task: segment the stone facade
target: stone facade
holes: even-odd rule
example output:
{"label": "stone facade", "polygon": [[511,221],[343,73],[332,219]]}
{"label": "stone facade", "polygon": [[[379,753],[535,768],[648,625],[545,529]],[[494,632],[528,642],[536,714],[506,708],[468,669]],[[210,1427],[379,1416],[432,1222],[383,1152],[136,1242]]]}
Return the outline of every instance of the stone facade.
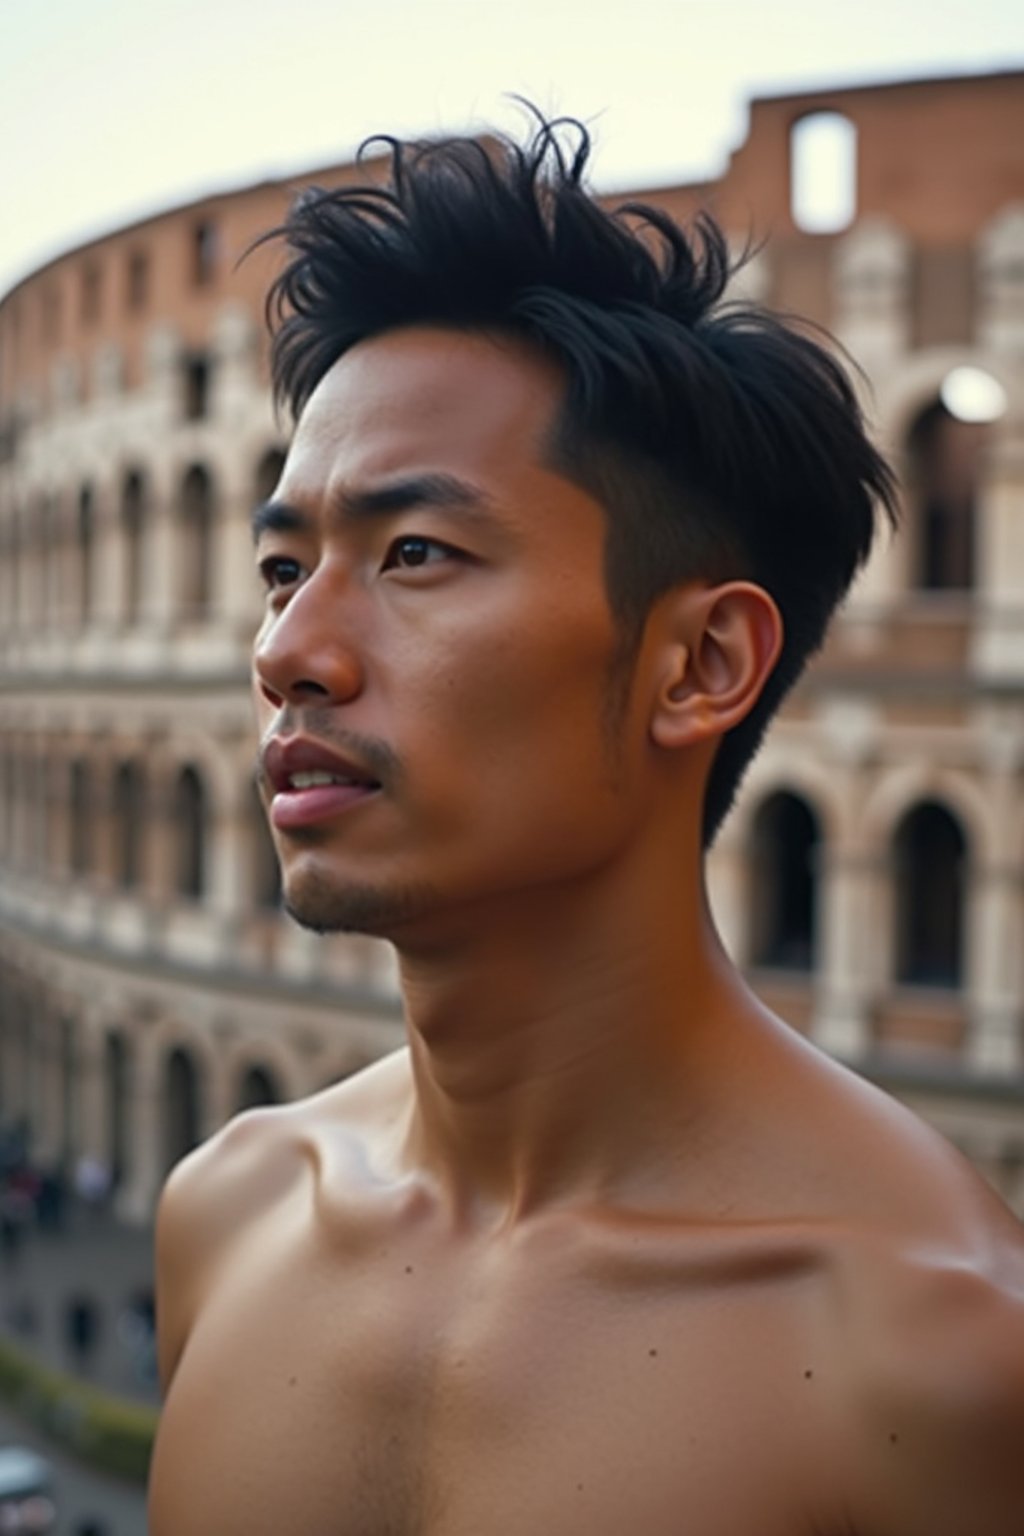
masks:
{"label": "stone facade", "polygon": [[[312,938],[280,915],[273,855],[251,785],[254,743],[247,696],[248,651],[260,604],[248,542],[248,511],[272,487],[285,443],[269,402],[261,303],[277,257],[265,247],[236,268],[239,255],[283,215],[292,187],[268,183],[171,211],[70,252],[22,281],[0,303],[0,1119],[27,1119],[37,1160],[71,1162],[87,1152],[113,1169],[123,1214],[145,1221],[169,1163],[243,1105],[315,1091],[401,1042],[401,1022],[391,952],[367,940]],[[769,1002],[823,1045],[897,1093],[957,1141],[1024,1212],[1024,316],[1024,74],[876,86],[753,102],[748,135],[717,183],[644,193],[683,218],[709,205],[737,245],[764,240],[736,289],[826,325],[862,364],[866,408],[904,483],[904,532],[880,545],[818,657],[772,729],[710,862],[712,899],[729,946]],[[841,117],[856,148],[855,218],[842,229],[807,231],[794,217],[793,130],[821,114]],[[941,402],[951,373],[980,369],[1000,402],[985,421],[965,421]],[[336,166],[310,178],[329,185],[349,172]]]}

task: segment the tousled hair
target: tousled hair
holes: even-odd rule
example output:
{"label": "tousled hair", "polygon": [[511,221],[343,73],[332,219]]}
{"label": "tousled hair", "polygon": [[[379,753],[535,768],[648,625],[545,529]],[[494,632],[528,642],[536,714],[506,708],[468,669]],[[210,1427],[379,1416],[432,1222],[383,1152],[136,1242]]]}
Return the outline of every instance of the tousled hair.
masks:
{"label": "tousled hair", "polygon": [[785,641],[778,661],[751,713],[722,738],[710,773],[704,808],[704,843],[710,845],[774,711],[823,639],[828,620],[871,548],[878,505],[896,522],[896,499],[892,472],[869,440],[857,398],[844,369],[821,340],[759,307],[723,302],[733,268],[724,234],[707,214],[685,232],[663,210],[632,202],[609,212],[585,188],[590,139],[581,122],[537,116],[536,128],[524,144],[497,137],[404,142],[388,137],[368,140],[359,154],[386,153],[389,177],[300,195],[281,230],[291,254],[268,294],[274,392],[298,416],[325,373],[354,343],[399,327],[429,324],[515,335],[559,363],[566,394],[551,448],[556,467],[600,500],[608,519],[605,562],[608,598],[631,659],[653,600],[683,580],[749,578],[771,593],[782,615]]}

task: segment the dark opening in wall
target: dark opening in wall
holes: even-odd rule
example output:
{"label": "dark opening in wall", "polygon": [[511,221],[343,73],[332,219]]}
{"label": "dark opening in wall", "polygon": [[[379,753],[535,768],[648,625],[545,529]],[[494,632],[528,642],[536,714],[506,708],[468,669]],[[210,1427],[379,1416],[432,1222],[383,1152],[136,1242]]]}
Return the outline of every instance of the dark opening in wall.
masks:
{"label": "dark opening in wall", "polygon": [[179,547],[180,571],[179,599],[181,616],[189,620],[202,619],[208,616],[211,598],[211,577],[214,511],[212,482],[208,471],[201,465],[195,465],[187,473],[182,484],[180,510],[181,518]]}
{"label": "dark opening in wall", "polygon": [[115,879],[124,890],[138,887],[141,877],[144,828],[144,782],[140,766],[132,761],[120,765],[116,774],[113,799],[115,839]]}
{"label": "dark opening in wall", "polygon": [[753,882],[752,961],[757,966],[797,970],[812,970],[815,962],[818,859],[821,839],[817,819],[804,800],[793,793],[781,792],[771,795],[757,811],[753,831]]}
{"label": "dark opening in wall", "polygon": [[84,485],[79,491],[77,537],[78,541],[79,615],[82,624],[92,617],[93,597],[93,575],[95,524],[92,486]]}
{"label": "dark opening in wall", "polygon": [[260,1066],[251,1066],[245,1072],[238,1091],[236,1108],[239,1112],[260,1106],[276,1104],[281,1101],[281,1095],[274,1077],[267,1069]]}
{"label": "dark opening in wall", "polygon": [[195,768],[188,766],[181,771],[176,786],[174,816],[177,852],[176,890],[179,895],[195,901],[204,895],[206,880],[205,860],[207,829],[206,795],[202,781]]}
{"label": "dark opening in wall", "polygon": [[194,285],[203,286],[212,281],[216,271],[218,251],[218,242],[216,226],[210,220],[201,220],[192,227],[191,273]]}
{"label": "dark opening in wall", "polygon": [[183,397],[184,416],[187,421],[195,421],[207,419],[210,409],[211,366],[207,353],[195,353],[185,358],[183,369]]}
{"label": "dark opening in wall", "polygon": [[912,509],[912,526],[916,537],[914,583],[919,589],[968,591],[974,586],[976,505],[982,477],[982,457],[988,430],[986,423],[958,420],[937,397],[916,418],[907,437],[907,487]]}
{"label": "dark opening in wall", "polygon": [[71,764],[69,797],[70,829],[69,862],[72,875],[80,876],[88,873],[91,869],[94,840],[92,783],[89,766],[85,760],[77,759]]}
{"label": "dark opening in wall", "polygon": [[95,324],[100,319],[101,305],[101,285],[102,281],[101,270],[96,262],[88,262],[82,270],[81,285],[81,304],[80,313],[82,323],[87,326]]}
{"label": "dark opening in wall", "polygon": [[180,1048],[173,1051],[167,1060],[164,1097],[165,1115],[165,1165],[168,1170],[196,1146],[200,1138],[200,1113],[198,1073],[192,1057],[186,1050]]}
{"label": "dark opening in wall", "polygon": [[149,291],[150,263],[146,251],[136,250],[129,253],[127,269],[126,294],[127,308],[132,312],[142,311],[148,303]]}
{"label": "dark opening in wall", "polygon": [[128,1045],[122,1035],[115,1033],[107,1036],[105,1043],[104,1070],[107,1103],[108,1151],[112,1184],[116,1189],[122,1181],[128,1160],[129,1142],[129,1113],[131,1062]]}
{"label": "dark opening in wall", "polygon": [[122,533],[124,544],[124,572],[123,613],[126,624],[131,625],[137,622],[141,614],[142,606],[147,535],[147,516],[145,483],[141,471],[133,470],[126,475],[122,487]]}
{"label": "dark opening in wall", "polygon": [[897,923],[897,981],[904,984],[957,989],[962,983],[967,844],[960,823],[943,805],[924,801],[904,816],[894,840]]}

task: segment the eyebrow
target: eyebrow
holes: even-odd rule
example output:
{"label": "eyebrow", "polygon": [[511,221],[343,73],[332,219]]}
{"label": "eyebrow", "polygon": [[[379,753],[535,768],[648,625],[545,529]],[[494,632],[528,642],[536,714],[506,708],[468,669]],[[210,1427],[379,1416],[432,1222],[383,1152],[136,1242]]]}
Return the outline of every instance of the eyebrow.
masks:
{"label": "eyebrow", "polygon": [[[343,493],[332,512],[342,523],[390,517],[417,506],[438,507],[476,516],[492,499],[478,486],[445,472],[409,476],[378,487]],[[278,500],[269,500],[258,505],[252,513],[251,526],[254,544],[265,532],[309,533],[316,520],[289,503]]]}

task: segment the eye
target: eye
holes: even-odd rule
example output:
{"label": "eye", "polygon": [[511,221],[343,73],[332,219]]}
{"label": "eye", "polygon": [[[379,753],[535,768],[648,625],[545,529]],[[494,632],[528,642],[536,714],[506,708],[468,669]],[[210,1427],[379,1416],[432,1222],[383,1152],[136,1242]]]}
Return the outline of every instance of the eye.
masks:
{"label": "eye", "polygon": [[299,562],[288,557],[278,556],[269,556],[258,562],[258,571],[268,591],[274,591],[293,585],[301,579],[303,568]]}
{"label": "eye", "polygon": [[436,564],[449,559],[458,558],[459,552],[449,545],[437,540],[417,535],[404,535],[394,540],[388,550],[383,563],[383,569],[412,569]]}

